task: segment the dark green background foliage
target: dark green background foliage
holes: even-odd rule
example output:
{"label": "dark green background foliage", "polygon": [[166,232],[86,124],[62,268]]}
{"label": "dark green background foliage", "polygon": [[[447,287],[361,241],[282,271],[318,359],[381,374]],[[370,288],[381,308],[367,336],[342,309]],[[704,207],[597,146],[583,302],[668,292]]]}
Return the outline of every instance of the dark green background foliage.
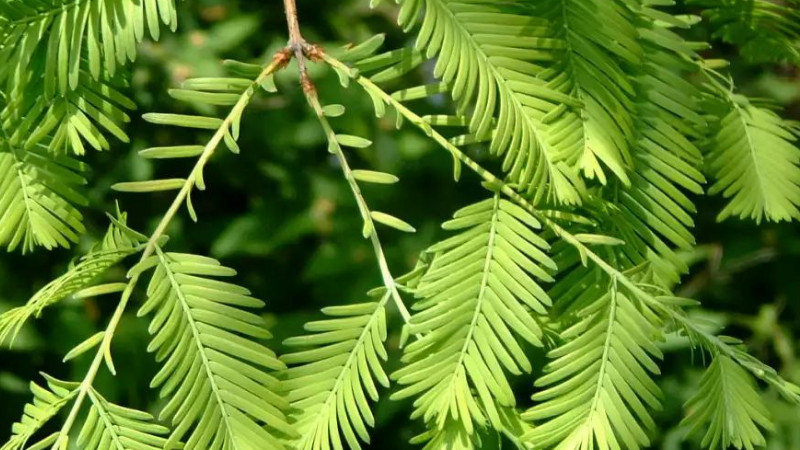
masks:
{"label": "dark green background foliage", "polygon": [[[205,171],[209,189],[194,196],[199,224],[180,214],[169,228],[171,250],[214,256],[239,272],[237,281],[268,303],[264,313],[275,337],[269,345],[280,354],[282,339],[299,333],[303,322],[319,318],[319,308],[354,301],[380,282],[370,243],[362,238],[358,210],[332,156],[327,153],[325,136],[302,96],[295,69],[277,75],[278,94],[257,97],[243,118],[240,156],[220,151]],[[800,277],[800,226],[796,224],[754,224],[733,219],[717,224],[715,216],[725,203],[718,197],[698,199],[697,250],[685,255],[693,267],[679,293],[703,301],[703,311],[712,326],[729,326],[729,333],[745,340],[751,353],[779,370],[787,379],[800,383]],[[416,226],[416,235],[385,231],[382,236],[395,275],[412,268],[420,251],[445,234],[439,226],[456,208],[486,198],[473,173],[453,184],[451,160],[410,126],[397,131],[391,118],[376,120],[368,97],[341,89],[335,74],[324,65],[311,65],[310,71],[324,103],[342,103],[349,113],[335,122],[337,131],[371,138],[375,146],[352,153],[350,165],[398,174],[401,183],[388,187],[369,187],[365,194],[374,209],[388,211]],[[167,97],[166,91],[188,77],[220,74],[220,59],[266,60],[286,42],[285,24],[280,2],[195,0],[180,3],[178,32],[141,44],[127,91],[141,111],[201,112]],[[127,130],[133,141],[128,145],[114,141],[110,152],[89,152],[89,199],[92,206],[84,211],[88,233],[72,250],[36,251],[23,257],[17,251],[0,256],[0,311],[23,302],[39,287],[63,272],[70,259],[83,253],[107,229],[105,213],[114,210],[116,200],[131,218],[131,226],[142,231],[155,225],[142,220],[160,217],[174,194],[137,195],[114,193],[109,186],[120,181],[185,176],[185,165],[168,162],[155,164],[136,155],[138,149],[194,141],[184,130],[147,125],[136,112]],[[103,329],[116,303],[116,295],[72,302],[46,311],[41,319],[26,325],[12,350],[0,349],[0,442],[4,441],[30,395],[27,383],[42,371],[62,379],[82,379],[89,357],[61,365],[60,358],[78,342]],[[395,10],[387,5],[371,11],[366,0],[330,2],[298,1],[304,37],[327,48],[361,41],[378,32],[388,31],[386,49],[404,46],[410,38],[395,26]],[[160,407],[148,383],[158,367],[147,352],[147,321],[135,318],[130,308],[114,338],[115,360],[121,369],[115,379],[102,370],[94,386],[112,401],[149,412]],[[713,34],[717,27],[704,22],[691,31],[716,43],[715,52],[730,60],[740,92],[770,99],[786,108],[784,117],[800,120],[800,65],[788,62],[753,65],[740,56],[744,45],[732,34]],[[664,409],[654,415],[659,425],[656,448],[697,448],[697,442],[679,444],[681,409],[700,377],[700,353],[669,351],[658,381],[665,394]],[[408,421],[411,401],[393,402],[384,395],[376,408],[377,426],[370,449],[408,448],[407,440],[421,431],[419,423]],[[800,411],[767,390],[767,404],[778,425],[768,439],[771,449],[800,449]],[[396,351],[401,322],[391,307],[389,351]],[[529,399],[531,382],[526,376],[515,379],[519,399]],[[490,168],[498,164],[476,149],[469,154]],[[543,354],[531,352],[533,367],[543,367]],[[431,111],[442,111],[447,99],[425,105]],[[421,83],[431,75],[420,72],[410,75]],[[680,6],[683,11],[695,11],[696,6]],[[120,272],[107,275],[119,280]]]}

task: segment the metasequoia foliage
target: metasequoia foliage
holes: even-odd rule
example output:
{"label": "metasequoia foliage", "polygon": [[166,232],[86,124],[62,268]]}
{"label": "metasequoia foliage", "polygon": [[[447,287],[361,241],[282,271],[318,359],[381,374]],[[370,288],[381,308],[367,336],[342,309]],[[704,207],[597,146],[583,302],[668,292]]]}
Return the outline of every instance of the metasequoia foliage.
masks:
{"label": "metasequoia foliage", "polygon": [[[64,382],[48,376],[31,383],[33,399],[2,450],[67,448],[72,437],[82,449],[357,449],[370,441],[374,404],[391,389],[391,399],[413,399],[412,417],[424,431],[411,442],[431,448],[477,448],[494,432],[520,448],[636,449],[649,447],[662,399],[658,383],[665,334],[687,338],[707,367],[686,408],[683,424],[708,448],[752,448],[765,444],[764,430],[772,426],[758,389],[767,386],[800,405],[800,389],[748,354],[739,340],[707,331],[686,313],[696,302],[673,294],[687,268],[678,253],[694,247],[694,196],[721,195],[727,202],[719,217],[769,221],[800,220],[800,154],[797,126],[767,107],[738,93],[721,60],[705,60],[699,52],[710,45],[683,37],[699,17],[672,15],[663,0],[398,0],[398,25],[415,39],[409,48],[385,49],[382,35],[342,49],[323,49],[302,39],[293,1],[285,1],[291,44],[265,63],[225,61],[230,76],[191,78],[169,94],[176,99],[216,107],[218,117],[149,112],[143,118],[154,125],[208,130],[209,140],[141,150],[142,158],[192,160],[186,177],[117,183],[114,190],[132,193],[174,191],[174,199],[150,235],[131,229],[125,212],[114,211],[105,238],[24,304],[0,315],[0,343],[11,345],[22,325],[68,298],[115,294],[120,299],[106,329],[78,344],[63,359],[92,358],[83,380]],[[239,154],[240,119],[252,97],[276,91],[272,76],[292,59],[297,59],[304,94],[350,189],[381,274],[378,286],[357,303],[325,307],[322,319],[306,323],[307,334],[287,339],[292,353],[277,355],[260,341],[271,336],[257,312],[266,305],[234,281],[235,271],[206,256],[182,253],[167,242],[166,228],[182,208],[197,222],[192,194],[205,189],[204,169],[220,146]],[[127,142],[124,125],[135,104],[123,94],[125,66],[136,59],[136,44],[178,26],[174,0],[10,0],[0,4],[0,217],[0,243],[12,252],[70,246],[85,232],[80,209],[87,207],[85,153],[110,148],[109,138]],[[350,168],[345,149],[371,147],[369,139],[337,132],[336,118],[347,113],[342,105],[326,104],[305,69],[310,62],[335,69],[343,88],[371,99],[377,116],[394,115],[398,126],[414,127],[452,157],[457,182],[465,168],[477,174],[486,190],[485,200],[459,207],[443,227],[449,235],[425,249],[413,271],[398,278],[386,263],[378,232],[382,226],[410,233],[414,227],[389,213],[371,210],[361,185],[398,183],[394,174]],[[99,370],[116,371],[111,345],[120,318],[133,303],[149,321],[150,351],[161,367],[150,384],[165,401],[157,417],[110,403],[93,385]],[[798,6],[795,1],[696,1],[724,41],[747,39],[744,53],[798,63]],[[388,311],[394,307],[404,320],[402,356],[395,371],[387,369]],[[439,94],[449,94],[453,104],[448,114],[419,116],[415,105]],[[409,87],[404,75],[431,61],[433,83]],[[468,146],[499,158],[498,173],[490,172],[464,153]],[[517,398],[510,384],[521,376],[535,387],[532,400]],[[108,269],[121,265],[129,268],[125,278],[108,282]],[[59,431],[43,437],[39,430],[62,417]],[[545,353],[548,363],[535,368],[530,351]]]}

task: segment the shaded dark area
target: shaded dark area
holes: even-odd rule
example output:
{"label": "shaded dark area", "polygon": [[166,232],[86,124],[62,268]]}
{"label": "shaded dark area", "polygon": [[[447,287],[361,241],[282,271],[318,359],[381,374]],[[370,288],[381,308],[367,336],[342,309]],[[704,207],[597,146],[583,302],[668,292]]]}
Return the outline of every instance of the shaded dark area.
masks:
{"label": "shaded dark area", "polygon": [[[328,154],[321,129],[304,101],[293,65],[276,78],[280,93],[260,96],[251,104],[242,122],[241,155],[220,150],[206,170],[207,190],[193,197],[200,223],[195,224],[182,212],[168,230],[171,250],[211,255],[239,271],[236,281],[267,302],[266,314],[275,337],[268,345],[280,353],[282,339],[302,331],[302,323],[316,317],[323,306],[363,301],[365,292],[381,283],[370,245],[361,238],[361,219],[335,160]],[[776,368],[789,379],[800,383],[800,365],[797,360],[800,326],[800,224],[756,224],[731,220],[721,224],[714,220],[723,203],[718,197],[697,199],[697,250],[686,257],[695,262],[680,292],[703,301],[704,314],[715,324],[729,326],[729,333],[745,340],[753,354]],[[453,183],[450,157],[409,126],[397,131],[391,116],[376,121],[369,98],[355,89],[343,90],[333,72],[318,64],[310,68],[323,102],[345,104],[348,114],[333,120],[336,131],[368,137],[375,145],[349,153],[351,166],[394,173],[402,180],[394,186],[368,188],[364,193],[373,209],[388,212],[414,225],[418,233],[407,236],[387,228],[380,231],[393,272],[398,275],[412,268],[420,251],[444,233],[438,225],[460,207],[486,196],[475,175],[465,172],[460,183]],[[188,113],[199,110],[170,98],[165,91],[188,77],[222,74],[221,60],[265,61],[286,42],[285,24],[280,2],[194,0],[182,3],[179,32],[142,45],[128,92],[143,111]],[[88,236],[72,250],[0,255],[0,311],[22,303],[37,289],[62,272],[71,259],[84,252],[108,225],[105,213],[115,210],[115,202],[129,214],[131,227],[149,232],[170,202],[173,194],[116,194],[109,187],[117,181],[186,176],[191,163],[148,161],[135,154],[144,147],[202,142],[203,136],[146,124],[136,112],[128,129],[131,145],[116,143],[110,152],[88,154],[91,209],[85,211]],[[4,441],[30,396],[26,382],[44,372],[63,379],[80,379],[88,364],[87,357],[62,365],[61,358],[74,344],[103,329],[117,302],[115,295],[71,302],[47,310],[40,319],[25,327],[12,350],[0,349],[0,441]],[[386,4],[371,11],[366,0],[337,2],[333,7],[315,0],[298,0],[304,37],[327,48],[364,40],[376,32],[387,32],[387,49],[411,44],[394,22],[394,9]],[[156,412],[161,404],[148,385],[158,366],[147,352],[147,322],[134,316],[143,296],[140,291],[114,338],[114,355],[121,372],[114,378],[102,371],[95,386],[111,401]],[[722,44],[717,51],[733,61],[733,73],[742,92],[772,99],[787,109],[785,116],[800,120],[800,72],[797,68],[746,64],[738,58],[736,48]],[[694,448],[692,444],[678,444],[681,406],[691,393],[701,361],[684,349],[667,353],[661,384],[665,395],[664,410],[655,416],[664,433],[657,437],[658,449]],[[408,439],[421,430],[418,424],[409,421],[410,402],[391,402],[386,394],[376,408],[377,426],[370,449],[409,449]],[[800,409],[787,406],[768,392],[770,407],[779,426],[771,439],[774,449],[800,449]],[[393,311],[388,347],[397,349],[401,321]],[[525,400],[532,389],[530,378],[519,378],[515,386]],[[490,168],[498,164],[476,148],[472,155]],[[442,105],[418,104],[417,112],[437,111]],[[109,274],[109,281],[124,278],[124,267]],[[544,365],[544,355],[531,355],[535,368]],[[693,33],[706,34],[701,24]]]}

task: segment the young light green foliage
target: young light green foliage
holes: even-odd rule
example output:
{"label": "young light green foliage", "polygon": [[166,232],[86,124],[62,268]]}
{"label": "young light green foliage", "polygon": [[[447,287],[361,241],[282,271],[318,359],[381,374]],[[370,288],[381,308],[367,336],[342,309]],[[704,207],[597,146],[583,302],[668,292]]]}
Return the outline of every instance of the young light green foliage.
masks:
{"label": "young light green foliage", "polygon": [[[507,442],[519,448],[639,450],[653,443],[653,413],[662,403],[658,377],[663,356],[660,343],[668,332],[685,338],[711,360],[686,407],[685,426],[705,449],[762,447],[771,422],[753,377],[800,405],[800,389],[747,353],[738,340],[709,332],[685,313],[695,302],[673,294],[687,268],[677,252],[694,247],[694,196],[706,193],[728,199],[718,217],[776,221],[800,217],[800,159],[796,127],[762,105],[736,93],[733,82],[715,70],[725,64],[701,59],[707,43],[687,41],[682,35],[698,18],[668,14],[664,0],[398,0],[398,24],[415,38],[411,47],[385,51],[383,34],[342,50],[338,59],[319,49],[310,55],[334,69],[343,87],[371,101],[377,118],[395,113],[397,127],[410,123],[453,158],[456,181],[466,166],[483,180],[488,198],[458,210],[443,226],[449,235],[426,249],[411,274],[394,278],[385,257],[375,223],[412,233],[415,227],[390,213],[370,209],[361,184],[392,185],[401,181],[393,174],[349,166],[348,153],[374,150],[370,138],[337,132],[335,118],[349,114],[343,105],[321,103],[326,94],[304,86],[305,96],[350,189],[380,271],[382,286],[370,293],[370,302],[324,307],[325,319],[306,323],[308,335],[286,339],[293,352],[278,356],[260,341],[270,336],[258,311],[265,306],[244,287],[225,281],[236,272],[209,257],[166,249],[166,230],[182,206],[198,222],[191,193],[207,188],[203,169],[221,144],[238,155],[243,111],[258,91],[275,92],[272,74],[285,65],[291,52],[279,52],[271,65],[225,61],[232,76],[193,78],[168,92],[174,99],[225,110],[226,114],[147,113],[143,118],[154,125],[186,128],[212,136],[204,142],[144,149],[139,156],[152,159],[192,159],[196,163],[185,177],[116,182],[113,189],[125,193],[174,192],[174,199],[150,237],[131,230],[119,211],[104,240],[23,305],[0,315],[0,342],[12,340],[26,321],[65,299],[122,293],[108,327],[73,345],[64,361],[95,355],[81,383],[63,382],[46,376],[47,388],[32,383],[34,398],[2,450],[66,448],[71,438],[86,449],[358,449],[368,442],[377,418],[373,408],[388,387],[394,400],[413,399],[411,415],[424,429],[411,443],[430,449],[473,449]],[[177,24],[173,0],[13,0],[0,4],[0,86],[0,244],[11,250],[66,247],[86,233],[79,208],[85,206],[83,155],[111,147],[107,134],[127,143],[123,126],[135,105],[121,92],[120,67],[135,58],[137,43]],[[164,401],[157,422],[151,415],[108,403],[92,385],[103,363],[115,375],[111,343],[120,320],[143,277],[149,279],[138,315],[150,317],[148,350],[161,365],[150,384]],[[775,59],[795,61],[798,4],[726,0],[705,10],[725,40],[737,43],[737,29],[758,37],[745,53],[772,47]],[[388,375],[392,307],[404,321],[399,367]],[[432,66],[432,82],[391,92],[382,86]],[[446,94],[453,100],[453,109],[426,117],[413,112],[417,104]],[[124,280],[105,280],[108,269],[141,252]],[[491,173],[470,156],[479,149],[499,159],[500,174]],[[62,430],[41,438],[36,433],[64,410]],[[518,379],[535,387],[532,402],[514,393]],[[549,361],[536,368],[532,354]]]}
{"label": "young light green foliage", "polygon": [[139,310],[138,316],[153,314],[149,330],[153,337],[148,349],[163,366],[151,381],[151,387],[160,389],[159,396],[170,399],[160,413],[161,419],[170,421],[173,426],[170,444],[176,444],[191,430],[184,449],[224,448],[261,449],[282,448],[260,422],[279,432],[293,434],[282,411],[288,406],[283,398],[276,394],[279,381],[263,369],[278,370],[285,367],[270,350],[254,341],[271,336],[263,327],[263,319],[244,308],[262,308],[263,302],[249,296],[249,290],[217,279],[234,275],[235,271],[210,258],[189,254],[167,253],[157,247],[155,255],[141,262],[134,270],[145,271],[154,268],[147,290],[148,299]]}
{"label": "young light green foliage", "polygon": [[74,385],[65,383],[46,376],[48,388],[40,386],[34,382],[30,382],[30,389],[33,394],[33,401],[27,405],[21,420],[12,426],[12,435],[9,441],[3,445],[0,449],[5,450],[19,450],[25,448],[43,449],[52,444],[53,434],[28,446],[28,442],[32,439],[33,435],[39,431],[45,423],[56,415],[77,393]]}
{"label": "young light green foliage", "polygon": [[717,180],[709,189],[709,193],[720,193],[727,198],[731,198],[730,203],[718,214],[721,220],[731,216],[751,219],[759,222],[764,219],[772,221],[793,220],[800,218],[800,167],[800,153],[795,144],[800,134],[800,129],[784,121],[772,111],[748,104],[737,104],[748,100],[739,97],[731,99],[731,111],[721,121],[712,142],[708,157],[709,170]]}
{"label": "young light green foliage", "polygon": [[[703,446],[711,448],[727,448],[731,446],[750,449],[767,444],[759,427],[771,429],[769,414],[750,377],[735,361],[725,355],[718,355],[714,359],[700,381],[700,385],[696,393],[686,404],[689,413],[683,422],[691,428],[690,433],[703,434]],[[737,413],[748,410],[747,414]],[[731,403],[736,406],[727,406]]]}
{"label": "young light green foliage", "polygon": [[[518,375],[531,372],[531,365],[516,337],[536,346],[542,346],[542,331],[535,315],[545,315],[552,301],[538,283],[552,281],[549,271],[556,269],[546,252],[550,245],[534,232],[542,225],[527,212],[496,194],[492,198],[459,210],[444,228],[461,232],[431,247],[426,251],[434,257],[413,292],[419,301],[414,304],[408,332],[423,336],[404,348],[404,367],[392,375],[402,388],[392,396],[399,399],[417,395],[414,415],[443,428],[449,416],[461,422],[469,434],[473,431],[473,422],[480,424],[488,420],[495,428],[502,425],[496,406],[515,407],[515,398],[504,372]],[[475,399],[470,392],[473,388],[478,395]]]}
{"label": "young light green foliage", "polygon": [[299,412],[294,425],[300,434],[293,446],[302,449],[315,449],[333,442],[334,448],[342,448],[346,442],[348,448],[361,449],[359,440],[370,443],[368,427],[375,427],[375,419],[368,400],[377,401],[379,397],[376,382],[385,388],[389,386],[389,380],[382,366],[388,356],[385,349],[387,330],[385,307],[391,296],[384,288],[374,293],[378,301],[324,308],[323,312],[329,319],[307,323],[304,329],[315,334],[287,339],[284,343],[291,347],[304,347],[308,349],[283,355],[280,359],[291,366],[285,373],[287,378],[283,388],[288,390],[288,399]]}
{"label": "young light green foliage", "polygon": [[46,308],[53,305],[70,296],[74,296],[96,285],[100,278],[106,271],[120,262],[126,257],[142,250],[140,237],[133,234],[125,229],[126,216],[122,213],[109,228],[103,241],[94,246],[92,250],[72,265],[67,272],[44,286],[28,300],[26,304],[12,309],[0,316],[0,344],[13,344],[14,339],[26,321],[33,317],[38,318]]}
{"label": "young light green foliage", "polygon": [[703,17],[709,20],[716,29],[715,36],[729,43],[739,46],[750,62],[786,62],[800,64],[800,2],[793,0],[778,2],[767,0],[689,0],[688,4],[704,7]]}
{"label": "young light green foliage", "polygon": [[[656,330],[663,326],[659,315],[690,325],[675,307],[691,304],[651,295],[618,270],[645,270],[647,283],[667,292],[686,269],[672,248],[690,248],[695,241],[690,231],[694,206],[686,193],[702,193],[701,150],[718,138],[699,110],[701,93],[723,99],[728,95],[694,52],[700,45],[683,41],[673,28],[690,26],[691,22],[647,8],[637,8],[630,2],[621,2],[612,8],[632,8],[633,16],[621,9],[623,17],[639,17],[635,24],[637,44],[646,49],[638,58],[620,61],[619,77],[628,77],[637,97],[632,135],[625,139],[635,165],[627,169],[631,187],[622,179],[606,188],[592,188],[583,196],[584,212],[596,221],[593,230],[623,239],[594,238],[586,240],[579,236],[585,226],[578,223],[565,229],[551,222],[547,225],[562,239],[553,250],[554,260],[563,276],[550,293],[567,326],[573,323],[569,318],[607,298],[610,279],[624,278],[626,286],[635,290],[620,298],[651,311],[637,319],[645,339],[656,340]],[[527,436],[531,445],[544,447],[559,446],[566,448],[639,448],[648,444],[652,421],[646,409],[657,406],[658,389],[651,379],[658,369],[651,356],[646,358],[647,375],[632,373],[612,379],[610,395],[605,381],[598,382],[595,390],[571,391],[593,374],[596,366],[571,378],[566,374],[559,375],[568,388],[552,390],[551,398],[538,396],[533,399],[550,401],[535,407],[526,417],[552,424],[554,434],[546,434],[546,425],[537,423]],[[454,97],[459,95],[457,83],[406,89],[385,96],[376,84],[401,75],[418,62],[414,53],[394,51],[355,62],[358,74],[336,65],[341,77],[355,77],[376,104],[376,113],[384,112],[386,102],[448,150],[460,164],[466,164],[490,183],[499,183],[495,176],[484,171],[455,147],[485,140],[473,132],[446,141],[431,126],[467,126],[479,116],[417,117],[405,104],[452,89]],[[450,34],[475,32],[475,41],[496,38],[490,33],[510,29],[514,19],[504,15],[521,7],[497,2],[449,2],[432,0],[428,2],[402,2],[408,13],[399,17],[406,25],[422,11],[442,10],[442,14],[425,14],[421,31],[427,40],[426,23],[437,18],[450,26],[460,25]],[[478,391],[461,388],[461,410],[442,404],[423,418],[442,416],[448,420],[428,422],[431,430],[423,437],[441,445],[443,438],[453,445],[477,445],[477,440],[465,444],[462,431],[471,430],[473,418],[482,416],[484,410],[468,407],[481,397]],[[728,340],[698,336],[698,328],[690,326],[684,330],[694,343],[714,353],[738,354],[737,360],[756,376],[781,389],[788,398],[797,401],[797,387],[787,387],[764,371],[763,365],[754,366],[729,346]],[[614,336],[613,332],[595,333],[602,328],[585,326],[564,337],[598,349],[614,340],[597,337]],[[787,175],[779,175],[770,180],[788,187],[770,196],[777,202],[799,198],[791,189],[797,164],[781,165]],[[561,132],[573,128],[551,125],[571,106],[564,102],[556,113],[541,122],[544,136],[549,128]],[[568,412],[565,405],[572,409],[587,392],[596,392],[597,401],[588,412]],[[708,83],[698,87],[686,81],[686,76],[694,71],[707,74]],[[460,53],[452,47],[465,44],[455,40],[443,50],[439,63]],[[761,142],[745,142],[751,155],[772,151]],[[638,341],[624,339],[615,344],[639,355]],[[523,56],[528,49],[527,42],[517,43],[507,45],[516,47],[505,55]],[[542,63],[546,70],[563,70],[562,60]],[[444,334],[454,325],[444,319],[435,331]],[[489,25],[491,19],[508,18],[509,27]],[[490,93],[496,80],[485,78],[481,87]],[[418,396],[417,405],[427,405],[433,396],[426,394]],[[789,135],[772,127],[774,135],[791,143]],[[742,188],[760,193],[759,183],[751,183]],[[620,244],[592,251],[587,245]],[[590,26],[583,29],[593,39],[598,39]],[[450,63],[448,67],[468,72],[468,68]],[[490,420],[477,421],[492,428],[499,428]],[[787,155],[796,155],[798,150],[790,144]],[[647,346],[657,356],[661,354],[651,343]],[[418,378],[433,384],[438,378]],[[579,30],[572,30],[572,39],[578,39]],[[536,30],[536,19],[530,19],[531,29]],[[510,189],[502,192],[519,200]],[[481,50],[473,51],[481,62]],[[761,214],[769,214],[767,208],[760,207]],[[506,166],[515,182],[514,170]],[[604,261],[615,261],[616,269]],[[739,410],[735,413],[749,415],[748,411]],[[499,46],[486,46],[499,52]],[[508,132],[500,127],[494,133]],[[440,50],[434,43],[432,53]],[[740,443],[749,445],[748,437]]]}
{"label": "young light green foliage", "polygon": [[[539,19],[526,15],[526,6],[503,3],[495,5],[487,1],[472,4],[439,0],[435,1],[411,0],[402,2],[398,23],[410,31],[418,18],[424,18],[414,47],[429,57],[438,56],[434,75],[443,81],[458,104],[458,112],[463,115],[471,106],[475,107],[469,118],[469,131],[475,135],[474,140],[491,140],[491,152],[503,157],[504,169],[509,171],[511,178],[539,198],[545,196],[567,204],[578,203],[580,199],[567,166],[559,163],[563,157],[543,132],[542,118],[559,104],[577,105],[577,101],[568,95],[548,88],[543,80],[538,77],[542,69],[541,62],[553,59],[554,55],[565,47],[564,43],[552,38],[550,24],[543,18]],[[385,81],[387,70],[376,75],[375,81]],[[366,60],[356,65],[362,71],[370,65]],[[394,76],[402,75],[404,71],[395,71]],[[425,14],[419,15],[424,6]]]}
{"label": "young light green foliage", "polygon": [[[163,436],[169,431],[166,427],[156,424],[153,417],[147,413],[119,406],[109,402],[92,388],[89,394],[91,406],[76,441],[80,448],[88,450],[125,450],[133,448],[140,450],[157,450],[165,448],[166,440]],[[39,450],[48,448],[55,443],[58,433],[54,433],[28,446],[31,438],[45,423],[57,414],[69,402],[74,399],[78,392],[78,383],[64,382],[44,374],[48,389],[31,382],[31,390],[34,396],[33,402],[27,405],[22,420],[13,426],[11,439],[0,449],[5,450]]]}
{"label": "young light green foliage", "polygon": [[75,189],[87,182],[81,174],[84,164],[67,156],[51,156],[42,145],[26,150],[14,148],[8,140],[0,136],[0,212],[0,244],[11,250],[18,248],[30,253],[37,245],[50,249],[61,246],[66,247],[75,242],[85,230],[77,206],[87,206],[87,199]]}
{"label": "young light green foliage", "polygon": [[84,165],[66,155],[70,154],[83,155],[88,147],[99,151],[111,148],[107,135],[128,143],[128,138],[122,126],[130,120],[125,110],[136,109],[136,104],[119,91],[126,83],[114,73],[137,56],[136,44],[144,40],[146,29],[155,40],[159,37],[161,24],[168,24],[174,31],[177,21],[174,0],[146,0],[135,2],[124,0],[43,0],[39,1],[11,0],[0,3],[0,110],[0,228],[0,245],[31,251],[39,245],[46,248],[67,247],[85,232],[77,206],[86,206],[87,202],[82,192]]}
{"label": "young light green foliage", "polygon": [[663,356],[656,344],[659,323],[653,320],[654,313],[613,286],[602,297],[578,312],[579,321],[565,330],[560,337],[566,343],[547,354],[552,361],[545,367],[544,375],[535,382],[540,389],[533,397],[539,404],[524,413],[523,419],[542,422],[528,433],[526,439],[543,447],[555,447],[563,449],[592,449],[595,441],[605,443],[610,448],[640,449],[651,445],[647,434],[655,425],[648,410],[660,408],[660,390],[653,380],[653,376],[659,373],[657,362]]}

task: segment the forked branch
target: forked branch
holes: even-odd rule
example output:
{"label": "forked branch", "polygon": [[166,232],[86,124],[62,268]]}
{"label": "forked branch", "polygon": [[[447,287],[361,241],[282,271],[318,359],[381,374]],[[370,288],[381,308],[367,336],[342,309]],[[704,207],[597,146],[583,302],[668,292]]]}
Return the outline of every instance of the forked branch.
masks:
{"label": "forked branch", "polygon": [[307,59],[315,60],[318,49],[313,45],[308,43],[302,35],[300,29],[296,3],[296,0],[284,0],[284,6],[289,36],[289,40],[287,49],[292,52],[297,62],[298,66],[301,84],[306,92],[313,90],[313,86],[307,72]]}

